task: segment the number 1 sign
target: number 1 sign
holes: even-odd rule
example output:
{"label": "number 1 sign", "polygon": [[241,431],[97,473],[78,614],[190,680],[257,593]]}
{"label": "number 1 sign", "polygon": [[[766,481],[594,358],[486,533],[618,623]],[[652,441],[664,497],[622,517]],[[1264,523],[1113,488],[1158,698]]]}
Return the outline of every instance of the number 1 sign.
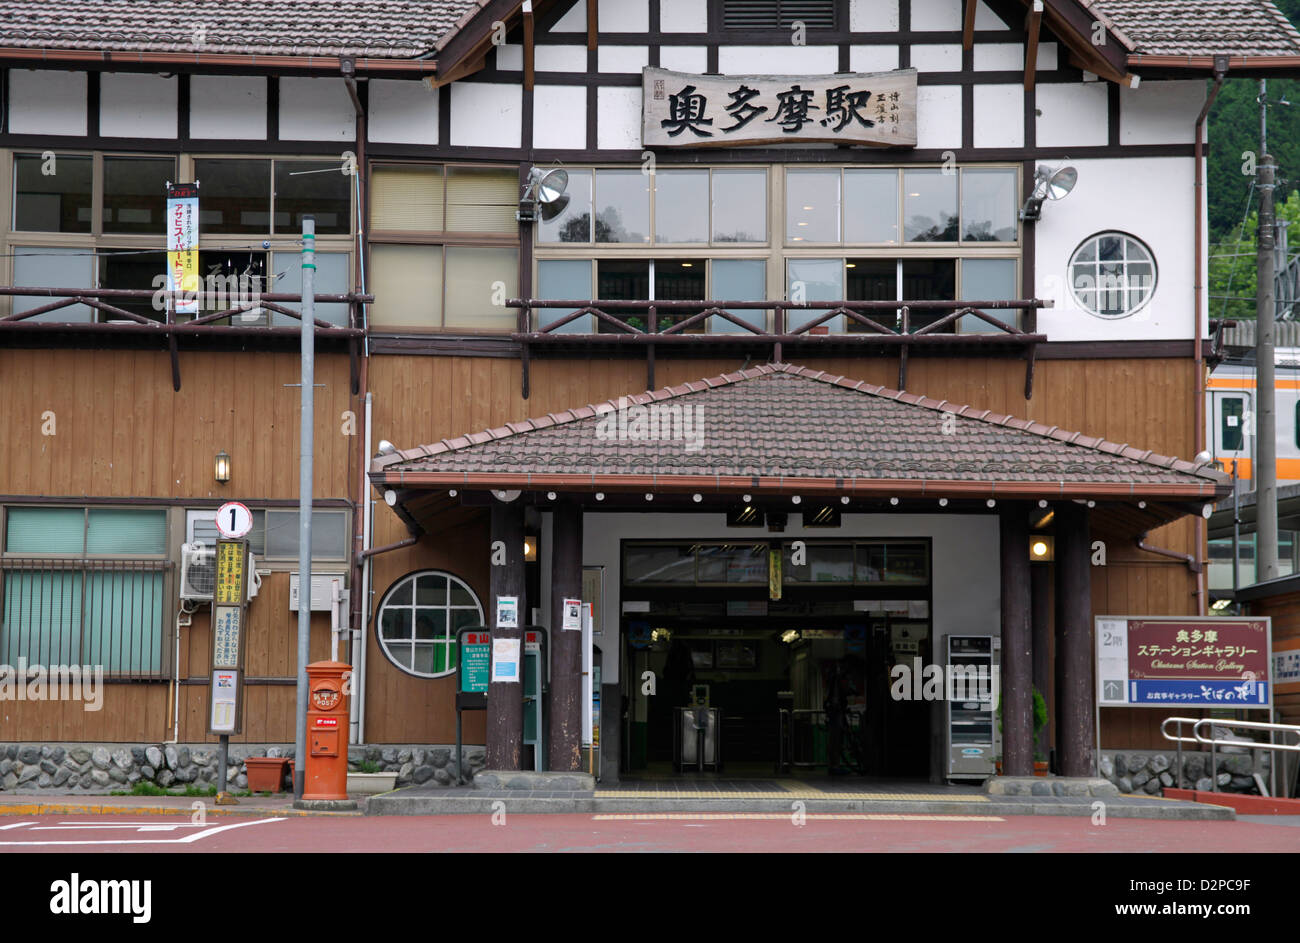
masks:
{"label": "number 1 sign", "polygon": [[252,515],[250,510],[240,502],[227,502],[217,509],[215,520],[217,528],[221,536],[232,539],[238,539],[247,535],[252,527]]}

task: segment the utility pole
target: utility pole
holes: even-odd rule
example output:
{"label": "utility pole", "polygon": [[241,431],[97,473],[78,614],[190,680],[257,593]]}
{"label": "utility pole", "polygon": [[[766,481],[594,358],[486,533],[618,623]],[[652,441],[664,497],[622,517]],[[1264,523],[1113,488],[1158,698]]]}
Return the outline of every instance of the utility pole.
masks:
{"label": "utility pole", "polygon": [[311,603],[311,535],[313,492],[314,370],[314,216],[305,216],[303,220],[301,335],[299,551],[296,720],[295,735],[294,799],[301,800],[304,790],[308,688],[307,666],[309,658]]}
{"label": "utility pole", "polygon": [[[1256,353],[1257,375],[1255,413],[1256,455],[1253,475],[1257,514],[1256,553],[1256,582],[1278,577],[1278,534],[1276,476],[1275,354],[1275,229],[1274,206],[1275,168],[1272,158],[1262,148],[1257,168],[1257,188],[1259,199],[1257,238],[1257,262]],[[1266,139],[1266,103],[1263,99],[1263,81],[1261,81],[1261,141]]]}

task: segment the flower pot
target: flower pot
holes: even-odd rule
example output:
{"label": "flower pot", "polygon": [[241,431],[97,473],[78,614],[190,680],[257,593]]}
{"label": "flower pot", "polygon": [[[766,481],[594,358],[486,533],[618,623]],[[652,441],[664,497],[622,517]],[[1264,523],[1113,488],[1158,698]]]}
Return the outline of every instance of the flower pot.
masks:
{"label": "flower pot", "polygon": [[1034,775],[1040,777],[1044,777],[1048,776],[1048,763],[1045,761],[1034,761]]}
{"label": "flower pot", "polygon": [[349,771],[347,775],[347,791],[349,795],[373,795],[390,791],[395,788],[398,772],[361,773]]}
{"label": "flower pot", "polygon": [[252,792],[265,792],[280,793],[286,768],[290,762],[287,758],[275,757],[248,757],[245,761],[248,789]]}

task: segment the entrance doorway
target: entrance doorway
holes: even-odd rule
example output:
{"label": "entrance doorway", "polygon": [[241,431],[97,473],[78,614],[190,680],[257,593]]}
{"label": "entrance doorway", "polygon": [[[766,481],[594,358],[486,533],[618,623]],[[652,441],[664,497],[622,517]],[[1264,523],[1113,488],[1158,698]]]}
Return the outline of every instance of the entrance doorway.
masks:
{"label": "entrance doorway", "polygon": [[893,540],[624,541],[622,570],[624,727],[622,769],[628,777],[816,775],[929,778],[930,704],[891,698],[891,669],[900,662],[931,661],[930,544],[924,537]]}

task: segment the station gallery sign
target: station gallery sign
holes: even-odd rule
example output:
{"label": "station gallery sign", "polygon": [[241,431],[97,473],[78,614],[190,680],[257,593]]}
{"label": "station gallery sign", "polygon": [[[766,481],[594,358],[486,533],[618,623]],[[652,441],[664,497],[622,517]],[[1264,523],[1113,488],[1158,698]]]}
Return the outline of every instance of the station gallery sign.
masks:
{"label": "station gallery sign", "polygon": [[916,143],[917,70],[908,69],[882,73],[850,73],[814,76],[732,76],[689,74],[648,67],[643,70],[643,145],[647,147],[722,147],[795,142],[817,142],[914,147]]}

